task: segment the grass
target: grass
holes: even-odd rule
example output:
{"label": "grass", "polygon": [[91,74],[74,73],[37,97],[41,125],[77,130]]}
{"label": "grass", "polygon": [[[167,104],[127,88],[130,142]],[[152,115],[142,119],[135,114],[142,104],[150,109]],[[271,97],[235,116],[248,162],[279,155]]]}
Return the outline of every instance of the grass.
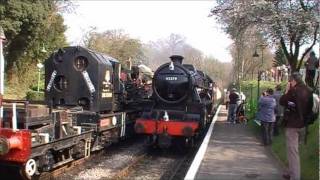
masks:
{"label": "grass", "polygon": [[[301,167],[301,180],[319,180],[319,122],[319,118],[315,123],[309,126],[308,129],[309,133],[307,137],[307,144],[304,143],[303,140],[299,146],[300,159]],[[247,115],[250,120],[248,124],[253,133],[260,137],[261,135],[260,127],[251,120],[255,118],[256,111],[257,97],[257,86],[254,82],[246,81],[248,82],[243,81],[242,84],[242,88],[244,92],[247,96]],[[278,159],[282,161],[285,166],[289,165],[287,161],[286,146],[284,132],[283,128],[280,128],[280,134],[273,139],[273,143],[271,148],[273,152],[277,157]],[[261,91],[269,87],[274,88],[276,83],[269,83],[261,82]],[[250,95],[253,95],[252,100]],[[283,87],[286,84],[282,84]]]}
{"label": "grass", "polygon": [[[300,158],[301,168],[301,180],[318,180],[319,178],[319,120],[313,124],[308,127],[309,135],[308,133],[307,139],[307,143],[305,144],[302,139],[302,141],[299,147]],[[286,150],[286,146],[284,133],[284,129],[280,128],[280,134],[273,139],[272,150],[275,155],[282,161],[284,165],[288,166]],[[253,120],[250,120],[248,124],[251,130],[258,136],[260,136],[260,127],[256,124],[255,124]]]}

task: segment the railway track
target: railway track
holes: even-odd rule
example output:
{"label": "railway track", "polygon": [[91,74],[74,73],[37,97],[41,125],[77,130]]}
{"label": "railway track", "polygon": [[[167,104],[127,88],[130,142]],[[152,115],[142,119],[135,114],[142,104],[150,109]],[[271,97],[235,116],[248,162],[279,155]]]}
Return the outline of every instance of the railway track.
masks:
{"label": "railway track", "polygon": [[164,180],[183,179],[196,153],[196,151],[200,145],[203,139],[201,136],[195,145],[195,147],[187,152],[182,153],[180,149],[175,149],[173,148],[165,150],[146,148],[145,147],[143,140],[133,140],[124,142],[114,146],[112,146],[105,151],[98,152],[86,159],[80,159],[49,173],[44,173],[36,179],[39,180],[69,180],[73,179],[78,180],[83,180],[122,179],[157,179]]}
{"label": "railway track", "polygon": [[190,165],[197,150],[203,139],[202,137],[197,141],[194,148],[183,154],[180,149],[176,149],[172,148],[165,150],[146,148],[142,138],[133,139],[108,147],[105,151],[100,151],[93,154],[88,158],[80,159],[69,163],[48,173],[43,173],[40,175],[33,178],[35,180],[69,180],[73,179],[78,180],[91,180],[114,179],[157,179],[164,180],[183,179]]}
{"label": "railway track", "polygon": [[178,179],[183,179],[184,175],[190,164],[194,156],[194,150],[190,150],[190,151],[186,153],[182,153],[174,149],[169,151],[163,151],[157,149],[149,150],[144,153],[140,155],[135,157],[132,161],[112,176],[108,178],[113,179],[151,179],[169,180]]}
{"label": "railway track", "polygon": [[71,170],[66,172],[67,173],[60,174],[53,179],[56,180],[69,180],[73,179],[80,180],[88,180],[109,179],[112,177],[116,177],[117,174],[122,174],[117,172],[123,171],[121,172],[126,174],[126,167],[133,162],[139,160],[139,158],[143,158],[143,156],[146,151],[142,139],[132,139],[132,140],[121,143],[110,147],[105,150],[107,151],[102,151],[102,154],[94,157],[89,160],[85,160],[85,163],[81,164],[81,166],[77,166]]}
{"label": "railway track", "polygon": [[137,156],[133,160],[120,170],[112,176],[108,177],[111,179],[139,179],[148,180],[148,179],[152,180],[156,179],[165,180],[172,180],[183,179],[188,169],[191,164],[196,153],[204,137],[200,137],[196,143],[194,148],[187,150],[189,151],[184,151],[180,148],[172,148],[164,150],[158,149],[153,149],[149,148],[148,150]]}
{"label": "railway track", "polygon": [[61,167],[50,172],[46,172],[39,175],[34,178],[31,179],[34,180],[54,180],[55,178],[56,177],[71,170],[77,166],[82,164],[86,162],[86,161],[90,161],[90,159],[95,158],[93,157],[98,156],[102,154],[100,151],[99,153],[93,154],[95,155],[88,157],[90,158],[83,158],[69,163]]}

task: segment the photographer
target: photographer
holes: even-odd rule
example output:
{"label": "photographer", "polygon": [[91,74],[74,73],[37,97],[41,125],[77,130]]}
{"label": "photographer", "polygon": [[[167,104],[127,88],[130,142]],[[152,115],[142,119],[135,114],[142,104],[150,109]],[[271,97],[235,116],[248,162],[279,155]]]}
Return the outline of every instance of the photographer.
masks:
{"label": "photographer", "polygon": [[289,167],[289,172],[282,176],[287,179],[294,180],[300,180],[300,167],[299,148],[298,150],[299,144],[299,134],[303,132],[305,125],[303,116],[307,111],[305,107],[307,107],[308,99],[312,92],[304,83],[302,80],[302,76],[297,72],[294,72],[291,76],[287,85],[286,89],[285,94],[280,97],[280,105],[284,106],[285,110],[283,120],[283,124],[285,128],[285,132],[287,151],[287,155]]}
{"label": "photographer", "polygon": [[269,88],[259,99],[258,106],[258,118],[261,122],[262,132],[262,140],[264,145],[271,145],[272,141],[273,127],[275,120],[275,113],[276,101],[273,97],[273,89]]}

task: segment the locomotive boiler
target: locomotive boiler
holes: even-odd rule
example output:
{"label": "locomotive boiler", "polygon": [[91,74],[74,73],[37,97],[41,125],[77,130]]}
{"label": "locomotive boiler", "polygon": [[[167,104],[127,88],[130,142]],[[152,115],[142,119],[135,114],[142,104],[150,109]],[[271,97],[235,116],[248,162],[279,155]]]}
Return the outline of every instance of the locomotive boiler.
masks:
{"label": "locomotive boiler", "polygon": [[143,87],[138,82],[139,72],[132,73],[131,68],[123,70],[119,61],[109,56],[81,47],[78,46],[62,48],[54,52],[45,62],[45,105],[37,105],[29,104],[28,101],[18,101],[8,100],[4,101],[4,116],[3,121],[0,121],[0,171],[13,165],[19,167],[21,172],[25,177],[30,178],[43,172],[47,172],[77,159],[89,157],[91,152],[101,149],[110,144],[126,137],[131,136],[134,132],[134,122],[142,114],[142,107],[139,105],[144,103],[143,94],[136,92],[142,92]]}
{"label": "locomotive boiler", "polygon": [[196,137],[203,132],[208,123],[213,112],[213,87],[214,83],[211,78],[201,71],[197,71],[193,65],[189,64],[182,64],[183,57],[178,55],[174,55],[169,58],[171,58],[171,62],[164,64],[157,69],[154,74],[152,87],[153,87],[153,97],[154,104],[149,110],[144,112],[142,118],[137,119],[135,126],[135,131],[140,134],[146,135],[150,144],[157,145],[161,147],[167,147],[182,140],[186,145],[192,145]]}

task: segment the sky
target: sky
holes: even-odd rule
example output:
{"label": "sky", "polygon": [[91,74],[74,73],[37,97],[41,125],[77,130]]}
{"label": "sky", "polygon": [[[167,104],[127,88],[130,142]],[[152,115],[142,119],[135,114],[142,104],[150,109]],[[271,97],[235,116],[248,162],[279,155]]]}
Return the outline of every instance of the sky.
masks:
{"label": "sky", "polygon": [[96,27],[98,32],[114,29],[122,29],[133,38],[138,38],[144,43],[151,41],[155,41],[167,38],[172,33],[181,35],[185,37],[187,43],[201,51],[207,56],[211,56],[222,62],[231,62],[231,55],[228,49],[233,41],[223,31],[220,26],[213,17],[208,17],[210,10],[216,4],[212,1],[79,1],[75,2],[75,10],[71,13],[62,13],[67,27],[66,35],[68,42],[72,45],[79,45],[83,36],[90,30],[90,27]]}

